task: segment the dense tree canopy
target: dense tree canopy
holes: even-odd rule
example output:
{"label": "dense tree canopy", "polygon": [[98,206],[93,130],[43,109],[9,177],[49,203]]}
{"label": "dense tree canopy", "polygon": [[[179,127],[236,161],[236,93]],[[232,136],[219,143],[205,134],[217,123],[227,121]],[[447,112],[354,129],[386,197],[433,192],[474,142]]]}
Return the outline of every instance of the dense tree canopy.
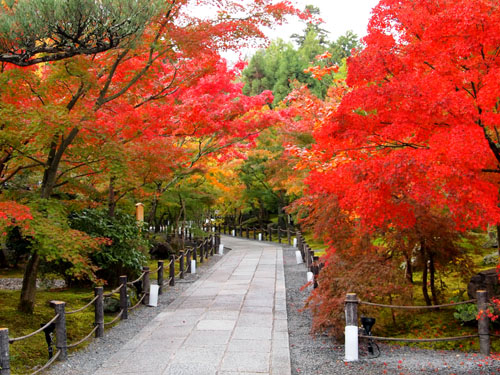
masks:
{"label": "dense tree canopy", "polygon": [[[298,43],[296,48],[291,42],[287,43],[280,39],[273,41],[268,48],[257,51],[252,57],[243,74],[245,84],[244,93],[248,95],[256,95],[265,90],[271,90],[274,95],[274,105],[280,103],[293,89],[297,88],[297,84],[306,84],[314,95],[323,99],[332,81],[330,76],[325,76],[322,81],[315,80],[305,72],[317,55],[321,55],[328,51],[330,54],[328,60],[323,60],[321,64],[330,65],[341,65],[344,59],[351,55],[352,50],[360,48],[360,44],[356,35],[349,31],[335,41],[329,41],[327,32],[321,28],[321,22],[315,22],[309,21],[302,34],[295,34],[291,36]],[[316,16],[320,14],[319,9],[308,6],[306,11]]]}
{"label": "dense tree canopy", "polygon": [[[70,209],[107,202],[109,215],[113,217],[116,203],[126,195],[162,180],[165,185],[185,175],[200,159],[252,138],[258,130],[273,123],[268,114],[259,110],[271,100],[268,91],[252,99],[241,94],[241,84],[237,84],[238,69],[230,70],[221,60],[218,50],[236,48],[263,37],[260,27],[282,22],[286,14],[300,14],[286,2],[252,1],[244,5],[239,2],[226,2],[224,8],[218,8],[218,1],[204,1],[196,4],[219,10],[213,16],[195,17],[190,13],[188,0],[177,0],[148,3],[133,1],[3,1],[0,16],[0,187],[2,206],[0,226],[23,225],[23,236],[32,236],[31,257],[27,264],[20,306],[25,312],[33,309],[36,274],[40,262],[49,261],[49,255],[41,244],[50,242],[50,235],[58,236],[68,225],[62,218]],[[55,198],[65,202],[55,214],[48,210],[46,201]],[[66,257],[84,256],[82,251],[66,247]],[[38,217],[36,227],[27,225],[32,217]],[[92,277],[92,267],[87,267],[87,276]]]}
{"label": "dense tree canopy", "polygon": [[[499,159],[498,104],[499,45],[498,30],[499,5],[495,2],[473,1],[438,1],[420,0],[408,2],[382,0],[374,10],[364,48],[347,60],[347,80],[334,82],[324,101],[316,101],[300,91],[289,96],[300,107],[315,115],[310,121],[315,144],[308,147],[289,146],[293,155],[300,158],[297,167],[308,171],[306,195],[293,205],[305,224],[330,245],[323,285],[313,296],[311,302],[315,309],[320,327],[335,318],[334,310],[340,308],[337,290],[342,284],[342,271],[336,271],[338,265],[348,265],[350,256],[362,265],[362,259],[371,257],[374,269],[381,273],[392,262],[391,269],[403,263],[408,282],[412,282],[412,268],[418,266],[422,273],[422,294],[427,304],[438,303],[441,294],[435,279],[440,272],[453,269],[466,278],[472,273],[469,241],[473,241],[468,231],[497,224],[500,218],[498,186]],[[404,297],[405,281],[395,277],[392,291],[384,290],[381,285],[372,284],[361,275],[354,282],[358,293],[389,300]],[[331,73],[319,64],[308,70],[318,77]]]}

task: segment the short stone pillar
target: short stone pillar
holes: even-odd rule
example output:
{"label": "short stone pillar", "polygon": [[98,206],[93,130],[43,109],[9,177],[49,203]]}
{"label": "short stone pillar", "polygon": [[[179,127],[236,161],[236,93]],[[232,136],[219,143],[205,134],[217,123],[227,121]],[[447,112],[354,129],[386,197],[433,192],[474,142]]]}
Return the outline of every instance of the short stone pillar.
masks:
{"label": "short stone pillar", "polygon": [[358,361],[358,315],[357,311],[358,307],[358,301],[356,293],[349,293],[346,295],[345,306],[345,317],[346,321],[345,332],[345,361],[350,362],[354,361]]}

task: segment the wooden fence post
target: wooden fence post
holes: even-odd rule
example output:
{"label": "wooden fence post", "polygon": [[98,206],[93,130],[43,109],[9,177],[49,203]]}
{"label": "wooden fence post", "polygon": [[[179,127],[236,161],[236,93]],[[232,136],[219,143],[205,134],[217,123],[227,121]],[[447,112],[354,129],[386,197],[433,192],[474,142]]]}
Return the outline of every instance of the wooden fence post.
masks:
{"label": "wooden fence post", "polygon": [[186,253],[187,270],[188,273],[192,273],[191,266],[191,249],[188,249]]}
{"label": "wooden fence post", "polygon": [[287,235],[288,245],[291,246],[291,234],[290,229],[291,228],[287,227]]}
{"label": "wooden fence post", "polygon": [[268,233],[269,241],[272,242],[272,227],[270,226],[268,226]]}
{"label": "wooden fence post", "polygon": [[[313,288],[315,289],[319,286],[318,282],[318,278],[320,270],[319,261],[319,257],[312,255],[313,263],[311,267],[311,271],[313,274],[314,279],[313,280]],[[312,250],[312,254],[314,254],[314,250]]]}
{"label": "wooden fence post", "polygon": [[9,332],[8,328],[0,328],[0,375],[10,375],[10,369],[9,340]]}
{"label": "wooden fence post", "polygon": [[94,296],[99,296],[96,300],[94,305],[95,311],[95,324],[98,328],[95,332],[95,337],[98,338],[103,337],[104,333],[104,324],[103,291],[103,287],[94,287]]}
{"label": "wooden fence post", "polygon": [[121,317],[121,321],[122,320],[128,319],[128,306],[127,285],[127,277],[126,275],[124,276],[120,276],[119,281],[122,286],[120,290],[120,309],[123,310]]}
{"label": "wooden fence post", "polygon": [[157,283],[159,288],[158,290],[158,294],[161,295],[162,295],[163,290],[164,274],[164,262],[165,261],[162,260],[158,261]]}
{"label": "wooden fence post", "polygon": [[253,228],[253,239],[256,240],[257,238],[257,228]]}
{"label": "wooden fence post", "polygon": [[490,320],[487,314],[488,308],[488,296],[486,290],[477,290],[476,294],[477,302],[477,306],[479,314],[478,326],[478,330],[480,347],[480,353],[489,357],[490,353],[489,319]]}
{"label": "wooden fence post", "polygon": [[197,256],[197,249],[196,242],[193,248],[192,257],[192,259],[195,261],[196,265],[198,261]]}
{"label": "wooden fence post", "polygon": [[171,286],[175,286],[175,256],[173,255],[172,254],[170,258],[169,273],[169,285]]}
{"label": "wooden fence post", "polygon": [[204,241],[199,245],[200,249],[200,263],[203,263],[204,261],[204,255],[205,243]]}
{"label": "wooden fence post", "polygon": [[180,254],[179,256],[180,262],[179,260],[180,275],[180,279],[184,279],[184,251],[180,251],[179,254]]}
{"label": "wooden fence post", "polygon": [[208,238],[205,242],[205,247],[204,251],[205,255],[205,259],[208,259],[209,257],[210,242],[210,238]]}
{"label": "wooden fence post", "polygon": [[61,352],[57,360],[64,361],[67,359],[67,334],[66,329],[65,302],[61,301],[50,301],[50,306],[54,308],[56,314],[60,314],[59,315],[55,322],[55,326],[56,348]]}
{"label": "wooden fence post", "polygon": [[246,230],[246,238],[249,239],[250,239],[249,227],[247,225]]}
{"label": "wooden fence post", "polygon": [[143,271],[145,274],[143,278],[142,289],[143,287],[143,293],[145,293],[145,298],[144,296],[143,303],[144,305],[148,305],[149,303],[150,283],[150,268],[147,266],[143,266]]}
{"label": "wooden fence post", "polygon": [[345,361],[358,361],[358,302],[357,295],[354,293],[347,293],[345,303],[345,317],[346,321],[345,334]]}
{"label": "wooden fence post", "polygon": [[278,226],[277,232],[278,236],[278,243],[282,244],[280,243],[282,243],[281,234],[281,228]]}

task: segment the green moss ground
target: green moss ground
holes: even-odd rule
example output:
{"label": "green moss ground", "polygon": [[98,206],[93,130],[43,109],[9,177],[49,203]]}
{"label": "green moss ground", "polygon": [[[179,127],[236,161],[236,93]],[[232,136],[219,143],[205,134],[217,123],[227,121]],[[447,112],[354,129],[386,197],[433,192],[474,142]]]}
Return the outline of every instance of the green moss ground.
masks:
{"label": "green moss ground", "polygon": [[[9,328],[9,337],[13,338],[26,335],[40,328],[40,324],[49,321],[54,315],[54,310],[48,305],[51,300],[66,301],[66,311],[76,310],[91,301],[93,294],[89,289],[73,289],[37,291],[35,311],[33,315],[19,313],[16,308],[20,297],[20,291],[0,290],[0,319],[3,327]],[[43,365],[48,359],[48,352],[44,334],[40,333],[30,338],[10,344],[10,353],[12,373],[19,374],[28,374],[32,372],[34,367]],[[66,316],[68,344],[74,343],[84,337],[93,329],[94,315],[94,309],[90,307],[82,312]],[[108,322],[112,320],[114,316],[106,316],[104,321]],[[79,348],[87,345],[83,343]]]}

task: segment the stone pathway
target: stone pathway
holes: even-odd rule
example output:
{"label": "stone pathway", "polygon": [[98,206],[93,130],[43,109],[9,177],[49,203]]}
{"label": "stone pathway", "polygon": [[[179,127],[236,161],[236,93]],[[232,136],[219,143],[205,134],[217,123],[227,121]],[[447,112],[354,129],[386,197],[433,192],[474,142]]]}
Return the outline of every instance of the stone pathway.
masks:
{"label": "stone pathway", "polygon": [[232,249],[212,270],[197,281],[152,321],[117,353],[104,363],[94,375],[140,374],[163,375],[225,375],[240,374],[253,375],[258,374],[287,375],[291,374],[288,335],[285,287],[282,248],[269,244],[223,236],[222,243]]}

